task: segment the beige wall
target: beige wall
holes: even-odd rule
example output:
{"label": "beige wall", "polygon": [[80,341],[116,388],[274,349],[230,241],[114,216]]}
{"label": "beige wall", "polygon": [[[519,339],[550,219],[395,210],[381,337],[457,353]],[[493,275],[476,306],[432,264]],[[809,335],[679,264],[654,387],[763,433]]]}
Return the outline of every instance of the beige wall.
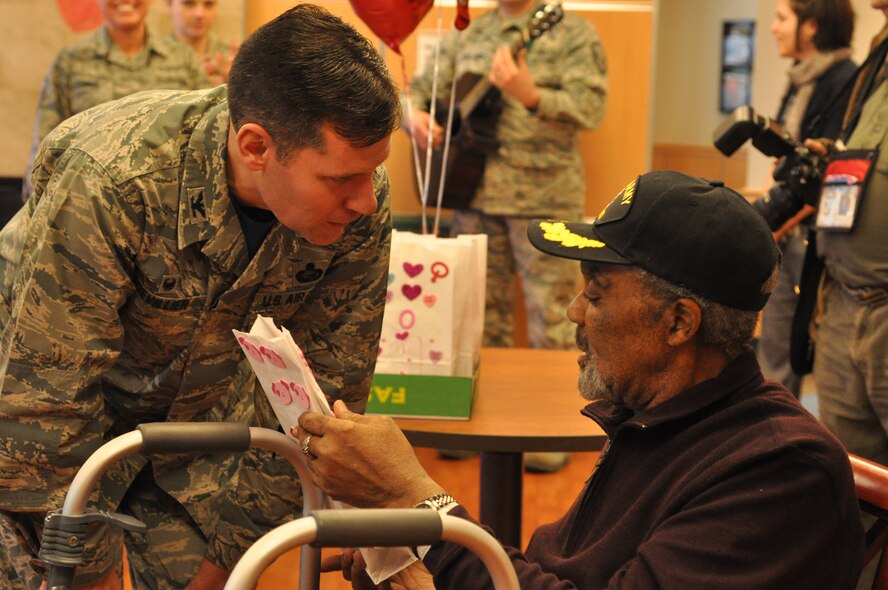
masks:
{"label": "beige wall", "polygon": [[719,81],[721,49],[722,22],[726,20],[755,20],[755,0],[658,0],[656,5],[657,17],[656,52],[656,70],[654,80],[653,143],[707,145],[711,143],[712,131],[723,118],[719,110]]}
{"label": "beige wall", "polygon": [[[30,145],[33,118],[43,78],[59,49],[85,37],[88,33],[73,33],[62,20],[55,0],[0,0],[0,128],[3,132],[3,142],[0,148],[0,176],[19,177],[23,174]],[[243,0],[218,0],[220,9],[215,31],[226,39],[240,40],[243,36]],[[171,30],[165,0],[154,0],[149,15],[149,25],[160,34],[168,34]]]}

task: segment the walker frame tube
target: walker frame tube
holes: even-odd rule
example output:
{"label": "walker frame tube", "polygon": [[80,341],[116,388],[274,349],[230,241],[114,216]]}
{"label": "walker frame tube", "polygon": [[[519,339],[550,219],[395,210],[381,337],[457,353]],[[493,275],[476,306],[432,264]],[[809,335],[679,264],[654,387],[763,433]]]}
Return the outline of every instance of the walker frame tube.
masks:
{"label": "walker frame tube", "polygon": [[356,509],[352,510],[317,510],[309,517],[304,517],[277,527],[258,540],[244,555],[236,565],[224,588],[228,590],[251,590],[262,572],[283,553],[305,543],[342,546],[344,540],[359,538],[361,543],[378,546],[398,546],[411,544],[402,540],[396,544],[392,539],[399,536],[423,544],[433,544],[441,540],[461,544],[478,555],[490,573],[495,590],[519,590],[518,578],[511,561],[500,543],[483,528],[467,520],[429,510],[405,509]]}
{"label": "walker frame tube", "polygon": [[[126,457],[145,450],[159,448],[167,452],[219,452],[230,450],[244,452],[250,447],[273,451],[288,459],[297,472],[303,488],[303,514],[309,514],[323,506],[325,498],[321,490],[312,483],[311,476],[299,446],[281,432],[265,428],[251,427],[237,423],[151,423],[142,425],[136,430],[117,437],[101,446],[84,463],[75,476],[66,495],[61,514],[65,516],[78,516],[84,513],[90,493],[112,465]],[[315,589],[319,587],[320,549],[307,545],[302,548],[300,564],[300,589]],[[74,566],[51,565],[47,583],[48,590],[65,590],[71,588],[74,572]],[[166,436],[175,439],[180,446],[176,449],[166,449]]]}

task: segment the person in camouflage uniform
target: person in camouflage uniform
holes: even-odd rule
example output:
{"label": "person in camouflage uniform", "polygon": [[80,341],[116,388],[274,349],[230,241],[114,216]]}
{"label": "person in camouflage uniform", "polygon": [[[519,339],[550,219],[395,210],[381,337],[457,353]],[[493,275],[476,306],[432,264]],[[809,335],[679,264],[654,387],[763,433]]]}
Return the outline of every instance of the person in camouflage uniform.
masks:
{"label": "person in camouflage uniform", "polygon": [[[35,163],[35,194],[0,234],[0,546],[0,587],[37,589],[43,577],[34,558],[44,512],[59,508],[75,471],[101,444],[145,422],[236,421],[274,428],[279,426],[231,330],[248,330],[259,313],[289,330],[304,352],[324,393],[362,412],[369,392],[383,316],[391,227],[389,180],[382,166],[401,116],[398,89],[373,45],[327,10],[300,4],[259,29],[244,43],[233,65],[229,85],[201,91],[146,91],[100,106],[63,122],[42,144]],[[291,465],[261,450],[235,457],[227,455],[130,457],[117,464],[103,479],[90,505],[132,515],[148,523],[148,535],[125,534],[136,588],[219,588],[241,553],[265,531],[300,514],[301,494]],[[76,583],[118,584],[121,533],[97,527]]]}
{"label": "person in camouflage uniform", "polygon": [[211,30],[217,16],[218,4],[217,0],[166,0],[167,6],[170,13],[173,27],[173,38],[189,47],[200,61],[202,78],[206,86],[213,86],[227,82],[231,63],[238,47],[232,42],[226,42],[212,34]]}
{"label": "person in camouflage uniform", "polygon": [[192,90],[209,84],[202,82],[199,65],[193,54],[171,39],[150,34],[145,21],[152,0],[135,0],[131,3],[115,3],[110,0],[97,0],[104,19],[103,25],[87,38],[60,51],[47,72],[41,90],[33,127],[32,144],[24,179],[23,197],[27,199],[32,189],[30,174],[40,141],[62,121],[91,107],[141,91],[152,89],[169,89]]}
{"label": "person in camouflage uniform", "polygon": [[[499,0],[497,8],[473,19],[467,30],[443,40],[438,75],[438,96],[446,106],[452,80],[468,73],[482,74],[503,92],[503,109],[495,132],[500,148],[488,157],[483,178],[469,210],[455,211],[453,233],[486,233],[489,237],[485,344],[491,346],[513,346],[514,273],[517,268],[521,280],[528,317],[528,338],[531,347],[573,349],[575,331],[564,313],[580,281],[575,265],[543,256],[527,243],[526,225],[531,217],[555,217],[580,221],[584,212],[585,184],[579,146],[581,130],[595,128],[603,117],[606,94],[606,62],[597,32],[579,16],[569,14],[514,59],[506,46],[514,40],[517,32],[527,24],[537,4],[535,0]],[[429,60],[427,67],[410,81],[411,116],[406,125],[423,151],[428,141],[428,112],[434,73],[434,60]],[[441,143],[444,131],[435,124],[433,143]],[[436,198],[436,187],[430,190],[430,203]]]}

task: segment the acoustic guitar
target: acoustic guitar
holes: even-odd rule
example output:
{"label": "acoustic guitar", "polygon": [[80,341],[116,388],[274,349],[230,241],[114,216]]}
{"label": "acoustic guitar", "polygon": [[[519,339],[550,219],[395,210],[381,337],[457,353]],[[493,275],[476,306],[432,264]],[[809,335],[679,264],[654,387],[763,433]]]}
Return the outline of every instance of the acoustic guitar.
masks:
{"label": "acoustic guitar", "polygon": [[[487,155],[496,151],[499,146],[496,136],[496,129],[502,109],[501,91],[490,83],[488,75],[467,72],[457,80],[454,89],[456,107],[451,128],[451,140],[445,163],[443,144],[433,150],[429,183],[429,206],[436,205],[440,178],[443,170],[445,181],[441,207],[466,210],[471,204],[484,173]],[[563,18],[563,10],[560,4],[545,4],[536,10],[509,48],[514,58],[520,50],[548,31]],[[447,128],[448,111],[442,102],[437,101],[435,118],[438,124]],[[425,160],[420,157],[421,167],[425,167]]]}

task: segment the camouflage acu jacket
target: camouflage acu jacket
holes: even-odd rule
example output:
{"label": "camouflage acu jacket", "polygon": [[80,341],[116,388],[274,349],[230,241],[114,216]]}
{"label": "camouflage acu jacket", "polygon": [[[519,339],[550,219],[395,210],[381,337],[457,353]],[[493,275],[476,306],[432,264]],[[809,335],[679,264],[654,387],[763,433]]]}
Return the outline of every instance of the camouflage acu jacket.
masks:
{"label": "camouflage acu jacket", "polygon": [[[337,243],[316,247],[282,225],[275,225],[251,260],[229,195],[225,171],[225,145],[229,124],[225,87],[193,92],[144,91],[64,121],[41,145],[35,168],[35,195],[0,234],[0,508],[16,510],[41,510],[60,507],[65,490],[79,466],[101,443],[146,421],[239,421],[277,428],[277,423],[230,330],[248,330],[258,313],[270,317],[293,333],[329,399],[344,399],[355,411],[363,411],[375,361],[383,311],[391,225],[388,177],[381,167],[374,180],[379,211],[352,224]],[[261,490],[238,490],[238,462],[215,455],[193,458],[153,458],[156,482],[185,505],[209,538],[219,563],[232,564],[250,512],[270,515]],[[113,509],[145,460],[138,454],[103,478],[98,506]],[[272,501],[279,508],[298,509],[298,497]],[[278,490],[294,490],[292,469]],[[283,473],[275,466],[264,473]]]}
{"label": "camouflage acu jacket", "polygon": [[[533,113],[507,94],[503,96],[504,108],[495,132],[500,145],[498,152],[488,157],[483,180],[472,206],[489,214],[569,218],[577,219],[582,215],[585,196],[585,184],[579,147],[580,130],[597,127],[604,114],[607,87],[605,55],[597,32],[580,16],[565,14],[563,21],[532,43],[527,53],[528,66],[541,95],[539,107]],[[446,102],[454,75],[458,80],[465,72],[488,75],[492,56],[498,46],[511,43],[531,16],[505,17],[496,9],[475,18],[464,32],[449,35],[443,42],[439,64],[438,97]],[[425,69],[410,81],[412,107],[425,110],[432,90],[434,60],[430,58]]]}

